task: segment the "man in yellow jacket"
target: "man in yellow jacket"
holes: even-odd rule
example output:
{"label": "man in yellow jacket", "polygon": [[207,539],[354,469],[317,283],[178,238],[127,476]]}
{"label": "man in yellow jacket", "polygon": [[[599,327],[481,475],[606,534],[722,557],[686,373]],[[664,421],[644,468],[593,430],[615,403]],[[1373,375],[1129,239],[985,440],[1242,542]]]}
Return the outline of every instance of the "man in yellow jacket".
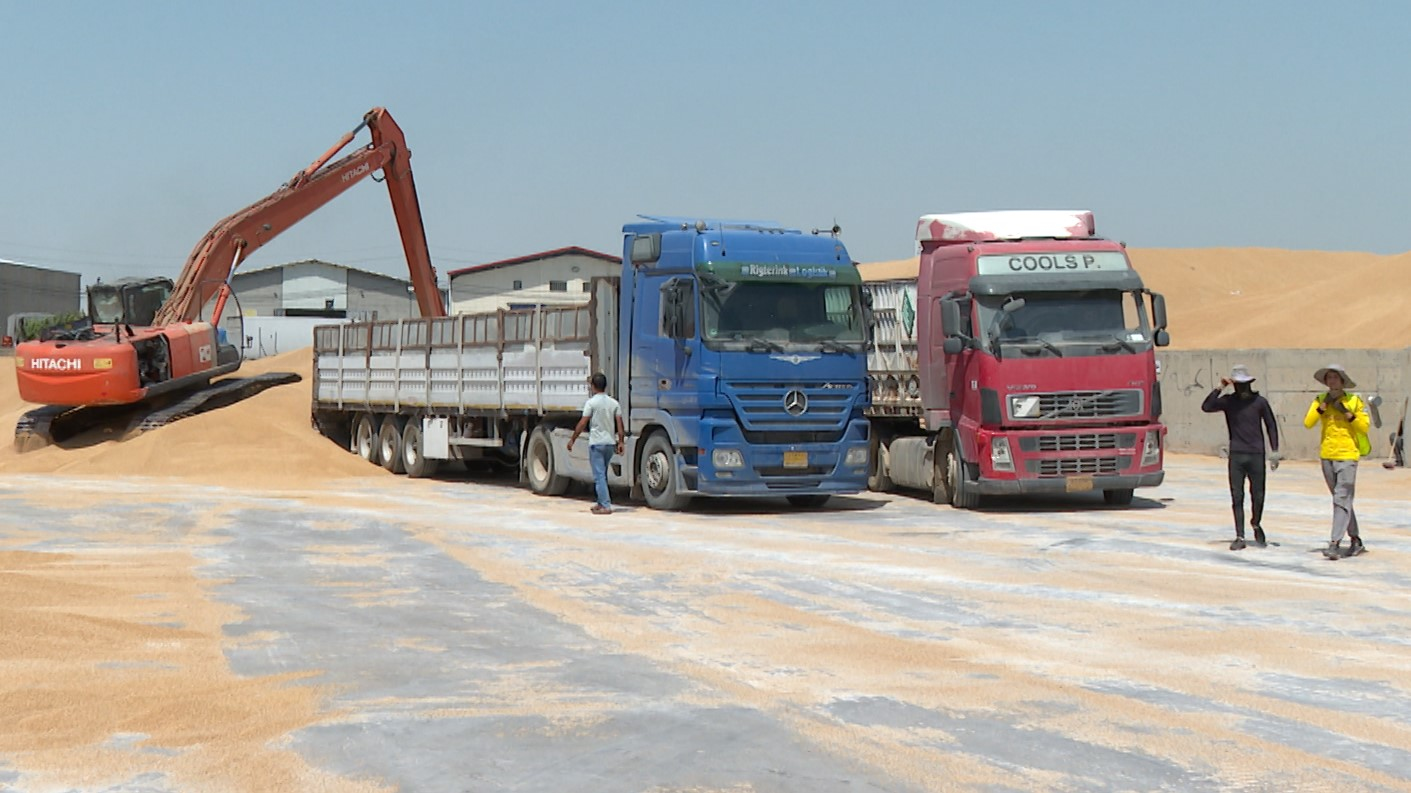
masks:
{"label": "man in yellow jacket", "polygon": [[[1305,417],[1304,426],[1311,429],[1315,424],[1321,424],[1321,439],[1320,454],[1323,476],[1333,498],[1333,515],[1330,544],[1323,554],[1330,559],[1337,559],[1362,553],[1364,549],[1353,507],[1358,460],[1362,455],[1358,441],[1358,435],[1365,437],[1371,423],[1365,403],[1356,395],[1345,390],[1357,386],[1340,365],[1331,364],[1316,371],[1314,377],[1329,390],[1315,398]],[[1345,551],[1340,547],[1343,534],[1350,536],[1350,545]]]}

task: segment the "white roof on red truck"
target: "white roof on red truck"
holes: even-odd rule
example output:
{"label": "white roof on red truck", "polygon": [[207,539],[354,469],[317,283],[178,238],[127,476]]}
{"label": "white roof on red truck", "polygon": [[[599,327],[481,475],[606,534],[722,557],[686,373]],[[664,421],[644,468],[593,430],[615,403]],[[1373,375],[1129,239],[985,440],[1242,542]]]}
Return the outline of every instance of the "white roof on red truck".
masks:
{"label": "white roof on red truck", "polygon": [[1089,238],[1095,236],[1095,224],[1093,212],[1085,210],[1008,210],[924,215],[918,219],[916,241],[953,243],[1032,238]]}

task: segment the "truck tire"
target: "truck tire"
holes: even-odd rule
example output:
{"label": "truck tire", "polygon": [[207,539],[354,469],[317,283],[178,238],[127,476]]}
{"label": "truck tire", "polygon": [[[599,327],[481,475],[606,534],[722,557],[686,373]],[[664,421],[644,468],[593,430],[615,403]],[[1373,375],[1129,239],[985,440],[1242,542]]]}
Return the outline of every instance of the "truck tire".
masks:
{"label": "truck tire", "polygon": [[378,464],[377,454],[378,420],[372,413],[361,413],[354,419],[354,430],[352,438],[352,451],[364,460],[374,464]]}
{"label": "truck tire", "polygon": [[807,509],[812,509],[824,507],[830,499],[830,495],[824,494],[805,494],[803,495],[791,495],[786,497],[789,503],[796,508]]}
{"label": "truck tire", "polygon": [[870,443],[871,447],[870,452],[871,465],[867,482],[868,489],[873,492],[887,492],[891,489],[893,484],[889,475],[890,455],[888,444],[881,442],[880,438],[874,433]]}
{"label": "truck tire", "polygon": [[1103,491],[1103,497],[1106,504],[1114,506],[1127,506],[1132,503],[1134,496],[1134,490],[1129,488],[1124,489],[1111,489]]}
{"label": "truck tire", "polygon": [[960,451],[959,442],[951,432],[952,441],[948,446],[949,452],[945,455],[945,477],[951,505],[958,509],[973,509],[979,506],[980,502],[979,494],[975,492],[969,487],[965,472],[965,466]]}
{"label": "truck tire", "polygon": [[383,419],[378,435],[377,450],[377,460],[385,469],[394,474],[400,474],[405,472],[402,462],[402,428],[403,420],[396,416],[388,416]]}
{"label": "truck tire", "polygon": [[539,495],[552,496],[564,495],[568,487],[570,481],[555,471],[553,448],[549,432],[541,425],[532,432],[527,445],[525,465],[528,483],[532,492]]}
{"label": "truck tire", "polygon": [[402,431],[401,455],[403,469],[410,478],[422,478],[431,476],[437,472],[439,461],[425,458],[423,451],[423,437],[420,420],[414,418],[406,424]]}
{"label": "truck tire", "polygon": [[657,432],[650,436],[646,442],[640,466],[640,480],[645,500],[652,509],[672,511],[683,509],[691,498],[677,491],[676,482],[677,476],[676,451],[665,433]]}
{"label": "truck tire", "polygon": [[951,471],[950,466],[952,455],[948,436],[943,434],[935,439],[932,448],[933,469],[932,476],[932,499],[935,504],[951,505],[952,499],[950,484]]}

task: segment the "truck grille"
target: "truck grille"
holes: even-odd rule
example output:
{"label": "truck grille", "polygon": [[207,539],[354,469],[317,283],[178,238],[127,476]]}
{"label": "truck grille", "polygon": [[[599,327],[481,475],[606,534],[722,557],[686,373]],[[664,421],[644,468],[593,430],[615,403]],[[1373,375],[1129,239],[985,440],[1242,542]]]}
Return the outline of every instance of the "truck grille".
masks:
{"label": "truck grille", "polygon": [[1134,448],[1136,443],[1136,435],[1132,433],[1079,433],[1078,434],[1046,435],[1021,437],[1019,441],[1020,449],[1027,452],[1057,452],[1082,451],[1127,448]]}
{"label": "truck grille", "polygon": [[1130,416],[1141,416],[1143,409],[1142,392],[1136,388],[1122,390],[1057,392],[1031,395],[1039,398],[1039,415],[1031,418],[1016,418],[1015,421],[1030,421],[1056,419],[1083,419]]}
{"label": "truck grille", "polygon": [[1116,475],[1130,462],[1130,457],[1102,457],[1100,458],[1076,458],[1033,460],[1026,461],[1026,465],[1029,472],[1039,477],[1053,477],[1083,475]]}
{"label": "truck grille", "polygon": [[[849,385],[845,388],[826,388],[830,383],[787,383],[734,381],[725,383],[723,390],[734,406],[745,429],[752,432],[765,431],[810,432],[835,431],[844,427],[850,415],[859,389],[857,385]],[[806,399],[806,407],[801,413],[790,413],[786,408],[786,395],[798,390]]]}
{"label": "truck grille", "polygon": [[754,431],[746,430],[742,432],[748,443],[759,445],[791,445],[824,443],[831,444],[840,441],[845,434],[845,430],[840,430],[795,432],[789,431]]}

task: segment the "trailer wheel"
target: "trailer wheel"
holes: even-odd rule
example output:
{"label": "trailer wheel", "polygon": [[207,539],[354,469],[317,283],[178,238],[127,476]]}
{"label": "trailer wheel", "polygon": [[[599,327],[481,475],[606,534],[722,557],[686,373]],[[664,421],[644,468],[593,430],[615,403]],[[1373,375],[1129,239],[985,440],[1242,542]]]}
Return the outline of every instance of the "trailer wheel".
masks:
{"label": "trailer wheel", "polygon": [[676,452],[665,433],[657,432],[650,436],[645,445],[640,466],[640,478],[644,496],[649,506],[654,509],[670,511],[681,510],[689,502],[690,496],[678,492],[676,486],[677,473],[676,464]]}
{"label": "trailer wheel", "polygon": [[786,497],[789,503],[794,507],[804,509],[820,508],[826,505],[830,499],[830,495],[824,494],[805,494],[803,495],[791,495]]}
{"label": "trailer wheel", "polygon": [[402,420],[398,417],[388,415],[383,421],[378,434],[377,455],[377,460],[385,469],[394,474],[400,474],[405,472],[402,462]]}
{"label": "trailer wheel", "polygon": [[564,494],[570,481],[556,472],[554,464],[554,454],[549,432],[541,425],[531,433],[526,454],[526,473],[531,490],[538,495],[558,496]]}
{"label": "trailer wheel", "polygon": [[376,417],[370,413],[361,413],[355,420],[352,449],[359,456],[364,460],[376,464],[380,463],[377,457],[377,446],[378,426]]}
{"label": "trailer wheel", "polygon": [[423,453],[423,437],[420,420],[412,419],[403,427],[400,453],[402,466],[408,476],[412,478],[421,478],[431,476],[437,472],[439,460],[426,459]]}
{"label": "trailer wheel", "polygon": [[1103,497],[1106,504],[1114,506],[1127,506],[1132,503],[1134,496],[1134,490],[1129,488],[1124,489],[1111,489],[1103,491]]}

